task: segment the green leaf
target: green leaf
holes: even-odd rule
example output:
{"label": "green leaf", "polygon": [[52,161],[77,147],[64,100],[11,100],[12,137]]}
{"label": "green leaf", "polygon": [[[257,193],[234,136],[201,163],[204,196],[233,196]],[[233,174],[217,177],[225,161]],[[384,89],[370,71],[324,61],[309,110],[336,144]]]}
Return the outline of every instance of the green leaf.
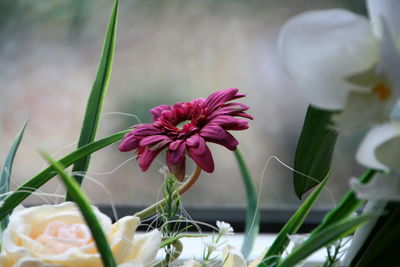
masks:
{"label": "green leaf", "polygon": [[257,195],[250,172],[246,163],[240,151],[237,148],[234,152],[239,168],[245,188],[246,192],[247,202],[247,206],[245,228],[245,237],[244,242],[241,249],[242,254],[246,259],[250,255],[255,239],[259,233],[260,217],[260,212],[258,208],[258,204]]}
{"label": "green leaf", "polygon": [[[80,136],[78,143],[78,148],[88,144],[94,141],[96,134],[99,120],[103,103],[110,79],[115,46],[118,9],[118,0],[115,0],[106,35],[97,74],[88,100]],[[73,174],[77,172],[84,174],[88,168],[90,160],[90,156],[86,156],[75,163],[72,170]],[[75,175],[74,177],[79,184],[83,181],[83,175]]]}
{"label": "green leaf", "polygon": [[[301,199],[302,195],[321,181],[327,174],[331,166],[332,157],[338,134],[337,131],[332,128],[333,124],[331,117],[335,112],[322,110],[309,106],[307,112],[301,134],[297,145],[294,165],[294,169],[298,172],[294,172],[294,187],[296,195]],[[309,176],[307,177],[301,174]]]}
{"label": "green leaf", "polygon": [[[7,215],[26,198],[33,192],[47,182],[57,174],[54,171],[51,167],[48,167],[26,182],[22,186],[17,189],[11,194],[4,199],[4,203],[0,208],[0,220],[4,218]],[[66,167],[71,165],[78,160],[90,154],[122,139],[125,134],[132,130],[127,130],[115,134],[82,147],[71,153],[59,160],[60,164]]]}
{"label": "green leaf", "polygon": [[329,174],[308,197],[304,202],[297,210],[293,216],[292,216],[279,233],[271,246],[263,256],[263,260],[259,263],[259,267],[263,267],[273,265],[279,260],[279,256],[284,252],[290,241],[288,236],[296,233],[300,227],[311,210],[315,202],[318,198],[328,179],[329,179]]}
{"label": "green leaf", "polygon": [[330,225],[315,235],[310,236],[307,240],[298,247],[291,252],[283,261],[278,264],[278,267],[292,267],[306,258],[316,251],[326,246],[348,234],[350,232],[372,218],[375,218],[379,215],[373,214],[366,214],[353,218],[349,218],[342,220]]}
{"label": "green leaf", "polygon": [[[400,223],[399,225],[400,217],[400,206],[398,202],[388,202],[384,207],[384,212],[377,221],[369,233],[364,233],[367,235],[365,240],[355,256],[351,262],[352,266],[362,267],[373,266],[400,266],[400,260],[399,256],[400,246]],[[362,228],[358,230],[363,230]]]}
{"label": "green leaf", "polygon": [[[325,216],[321,224],[316,228],[312,232],[312,236],[313,235],[319,232],[323,229],[331,224],[343,219],[349,216],[359,208],[365,201],[357,199],[355,194],[351,189],[342,199],[340,203]],[[377,171],[372,169],[370,169],[362,175],[358,180],[362,183],[367,183],[373,178]]]}
{"label": "green leaf", "polygon": [[[9,192],[10,179],[13,165],[13,162],[17,151],[23,136],[25,129],[26,129],[27,121],[25,121],[20,131],[16,137],[12,146],[8,153],[8,154],[3,167],[2,172],[0,179],[0,200],[1,202],[5,198],[5,194]],[[0,232],[1,234],[6,227],[7,227],[8,223],[8,217],[6,217],[1,220],[0,228]]]}
{"label": "green leaf", "polygon": [[58,174],[61,179],[67,188],[69,193],[73,200],[78,206],[91,232],[93,238],[96,244],[97,249],[101,256],[104,267],[116,267],[117,265],[108,242],[101,225],[98,220],[92,208],[88,199],[85,195],[80,189],[79,185],[73,178],[66,174],[64,170],[65,167],[51,158],[48,154],[41,150],[40,153],[51,165],[50,167],[54,169]]}

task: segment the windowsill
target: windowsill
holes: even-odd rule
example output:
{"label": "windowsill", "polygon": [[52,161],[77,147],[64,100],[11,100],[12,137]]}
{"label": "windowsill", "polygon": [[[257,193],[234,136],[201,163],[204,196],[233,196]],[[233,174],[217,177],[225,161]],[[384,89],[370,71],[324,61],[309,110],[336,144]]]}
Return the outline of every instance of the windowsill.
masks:
{"label": "windowsill", "polygon": [[[210,238],[208,237],[199,238],[182,238],[181,241],[183,244],[183,250],[179,259],[183,260],[194,259],[200,260],[202,257],[203,243],[207,241]],[[266,247],[271,245],[277,234],[259,234],[256,240],[250,256],[250,261],[254,260],[262,254]],[[325,259],[326,255],[325,249],[323,249],[318,251],[309,257],[307,259],[306,263],[301,266],[310,267],[317,266],[321,264]],[[236,248],[240,249],[244,238],[244,234],[235,234],[227,237],[228,243]],[[211,233],[205,233],[206,235],[211,236]],[[291,246],[288,247],[291,249]]]}

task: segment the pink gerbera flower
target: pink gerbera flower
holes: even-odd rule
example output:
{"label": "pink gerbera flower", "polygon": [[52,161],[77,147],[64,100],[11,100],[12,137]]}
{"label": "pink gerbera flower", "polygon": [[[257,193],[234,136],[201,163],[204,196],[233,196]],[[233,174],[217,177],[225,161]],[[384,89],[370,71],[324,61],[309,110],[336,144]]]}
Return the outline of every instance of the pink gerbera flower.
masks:
{"label": "pink gerbera flower", "polygon": [[244,112],[250,108],[243,104],[234,102],[226,103],[232,100],[239,98],[244,97],[244,94],[239,94],[237,89],[232,88],[218,91],[212,94],[206,99],[199,98],[189,102],[185,102],[177,103],[171,106],[165,105],[161,105],[154,108],[149,112],[153,115],[152,123],[138,125],[130,132],[126,134],[122,142],[119,146],[119,149],[124,152],[137,149],[139,165],[143,172],[148,169],[155,158],[163,149],[167,148],[166,158],[166,162],[169,169],[178,179],[183,180],[185,172],[185,159],[187,153],[200,168],[207,172],[213,172],[214,168],[214,164],[212,156],[206,142],[216,143],[224,146],[230,150],[235,150],[239,142],[230,134],[226,131],[231,130],[243,130],[248,128],[248,121],[237,117],[252,119],[254,117]]}

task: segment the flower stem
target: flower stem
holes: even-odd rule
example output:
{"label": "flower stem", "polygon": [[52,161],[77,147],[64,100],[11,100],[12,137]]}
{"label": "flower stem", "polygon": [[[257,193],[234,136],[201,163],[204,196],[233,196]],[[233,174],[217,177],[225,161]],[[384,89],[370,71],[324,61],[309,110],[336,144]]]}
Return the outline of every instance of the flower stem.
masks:
{"label": "flower stem", "polygon": [[[174,199],[175,199],[182,195],[190,189],[192,185],[196,182],[201,173],[201,169],[197,164],[195,168],[195,169],[187,181],[180,186],[173,195]],[[158,208],[164,204],[166,199],[165,198],[161,200],[148,207],[143,210],[136,213],[133,215],[138,217],[141,219],[154,215],[157,211]]]}

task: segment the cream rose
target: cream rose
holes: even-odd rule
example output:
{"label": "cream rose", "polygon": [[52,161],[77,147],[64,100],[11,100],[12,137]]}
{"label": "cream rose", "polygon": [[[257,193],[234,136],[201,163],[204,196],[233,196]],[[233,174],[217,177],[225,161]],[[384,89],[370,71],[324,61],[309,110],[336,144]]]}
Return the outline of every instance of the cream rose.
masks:
{"label": "cream rose", "polygon": [[[2,252],[0,256],[0,267],[97,267],[102,266],[101,259],[89,230],[77,206],[71,202],[66,202],[58,205],[46,205],[27,208],[17,208],[9,218],[9,224],[3,234],[2,241]],[[139,218],[132,216],[122,218],[112,225],[110,218],[94,207],[94,211],[108,239],[115,258],[120,267],[149,266],[153,263],[161,242],[161,234],[156,230],[136,236],[135,232],[139,222]]]}

